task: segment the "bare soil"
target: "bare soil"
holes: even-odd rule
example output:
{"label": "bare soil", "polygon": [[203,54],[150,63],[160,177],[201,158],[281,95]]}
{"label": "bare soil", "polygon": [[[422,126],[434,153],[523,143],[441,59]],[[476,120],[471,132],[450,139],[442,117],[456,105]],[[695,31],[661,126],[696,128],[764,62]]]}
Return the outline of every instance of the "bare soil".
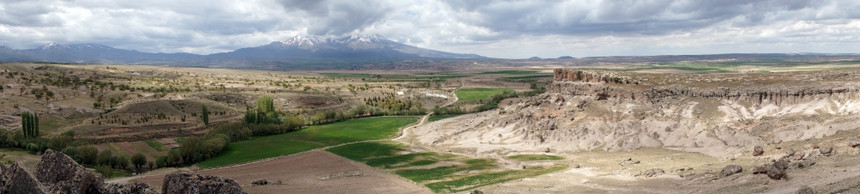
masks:
{"label": "bare soil", "polygon": [[[428,189],[398,176],[389,174],[357,162],[352,161],[324,151],[312,151],[269,160],[221,168],[202,170],[195,172],[202,174],[219,176],[233,179],[239,183],[245,192],[252,193],[377,193],[432,193]],[[129,181],[132,182],[141,182],[149,184],[160,190],[164,175],[151,175]],[[252,185],[251,182],[262,179],[267,180],[270,184],[260,186]]]}

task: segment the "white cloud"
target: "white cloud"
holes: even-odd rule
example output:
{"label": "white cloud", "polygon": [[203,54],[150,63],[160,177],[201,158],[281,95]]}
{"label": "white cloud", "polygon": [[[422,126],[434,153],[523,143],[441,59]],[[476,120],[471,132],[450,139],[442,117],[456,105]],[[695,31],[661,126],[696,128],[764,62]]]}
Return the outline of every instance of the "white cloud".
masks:
{"label": "white cloud", "polygon": [[504,1],[424,0],[407,1],[389,0],[323,0],[319,1],[267,0],[240,1],[212,0],[174,1],[170,0],[134,1],[85,0],[66,1],[41,0],[37,1],[0,1],[0,44],[16,48],[33,48],[52,41],[68,44],[81,43],[97,43],[119,48],[155,52],[188,52],[205,54],[261,45],[300,34],[314,34],[326,36],[338,36],[355,33],[375,33],[406,44],[452,52],[474,53],[493,57],[522,58],[533,56],[554,57],[565,55],[578,56],[691,54],[749,52],[857,52],[860,30],[860,3],[846,0],[812,1],[799,0],[711,1],[682,0],[678,1],[659,0],[639,1],[617,0],[592,1],[588,0],[540,1],[508,0]]}

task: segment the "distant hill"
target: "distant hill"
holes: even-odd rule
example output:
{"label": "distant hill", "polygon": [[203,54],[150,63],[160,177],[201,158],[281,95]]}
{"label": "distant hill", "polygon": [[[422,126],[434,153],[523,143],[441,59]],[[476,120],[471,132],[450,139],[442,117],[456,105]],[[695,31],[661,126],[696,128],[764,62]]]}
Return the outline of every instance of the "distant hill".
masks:
{"label": "distant hill", "polygon": [[357,35],[345,37],[325,39],[313,36],[297,36],[289,40],[273,42],[269,44],[256,47],[244,48],[229,52],[201,55],[186,53],[151,53],[120,49],[98,44],[81,44],[63,45],[55,43],[50,43],[38,48],[18,50],[0,46],[0,62],[43,62],[66,63],[99,64],[138,64],[188,66],[206,66],[215,67],[283,69],[289,66],[298,66],[311,69],[328,69],[325,65],[341,65],[346,61],[361,62],[370,64],[379,62],[388,63],[405,60],[438,59],[484,59],[485,57],[473,54],[461,54],[425,49],[398,43],[377,35]]}

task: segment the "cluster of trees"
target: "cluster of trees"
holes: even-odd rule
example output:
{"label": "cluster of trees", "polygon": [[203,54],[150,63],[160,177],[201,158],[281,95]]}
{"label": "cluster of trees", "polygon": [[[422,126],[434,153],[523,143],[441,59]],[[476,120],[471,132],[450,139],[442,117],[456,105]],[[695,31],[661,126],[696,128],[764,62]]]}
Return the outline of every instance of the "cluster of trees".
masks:
{"label": "cluster of trees", "polygon": [[22,130],[25,137],[34,138],[39,136],[39,118],[37,113],[26,112],[22,112],[21,114],[22,124]]}
{"label": "cluster of trees", "polygon": [[152,162],[148,162],[143,154],[139,153],[134,154],[130,158],[122,154],[114,155],[111,150],[103,150],[99,153],[98,149],[92,146],[78,146],[80,147],[69,146],[62,150],[63,153],[69,156],[77,162],[86,165],[96,166],[97,171],[108,177],[113,173],[113,169],[118,169],[129,170],[133,169],[138,172],[144,171],[143,170],[146,165],[150,169],[156,168]]}
{"label": "cluster of trees", "polygon": [[374,107],[374,110],[370,111],[377,113],[371,115],[421,115],[426,114],[426,110],[421,103],[412,101],[406,101],[395,98],[393,94],[390,94],[382,97],[378,97],[368,98],[364,99],[366,105]]}
{"label": "cluster of trees", "polygon": [[275,111],[272,97],[265,96],[258,99],[257,104],[257,109],[251,109],[247,110],[244,119],[244,123],[255,124],[267,124],[280,123],[279,113]]}

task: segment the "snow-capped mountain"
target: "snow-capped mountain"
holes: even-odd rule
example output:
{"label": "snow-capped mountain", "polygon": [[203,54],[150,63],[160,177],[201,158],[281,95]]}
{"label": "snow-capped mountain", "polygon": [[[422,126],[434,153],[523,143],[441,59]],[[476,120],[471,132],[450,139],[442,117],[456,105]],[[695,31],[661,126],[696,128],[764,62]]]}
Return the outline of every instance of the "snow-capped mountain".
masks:
{"label": "snow-capped mountain", "polygon": [[270,60],[305,59],[393,59],[416,58],[473,59],[485,58],[480,56],[472,54],[459,54],[432,50],[415,47],[392,41],[378,35],[356,35],[337,38],[322,38],[314,36],[301,35],[282,41],[276,41],[263,46],[239,49],[232,52],[213,54],[216,59],[249,59],[253,58]]}
{"label": "snow-capped mountain", "polygon": [[305,64],[330,64],[334,61],[339,64],[348,63],[359,60],[364,62],[381,60],[390,61],[413,59],[479,59],[484,57],[472,54],[458,54],[419,48],[395,42],[378,35],[357,35],[335,38],[323,38],[315,36],[301,35],[292,38],[256,47],[243,48],[228,52],[203,55],[184,53],[151,53],[120,49],[98,44],[61,44],[52,42],[36,48],[23,50],[18,50],[0,46],[0,62],[22,61],[29,62],[84,63],[101,64],[142,64],[221,67],[250,68],[288,66],[292,65],[299,61]]}

